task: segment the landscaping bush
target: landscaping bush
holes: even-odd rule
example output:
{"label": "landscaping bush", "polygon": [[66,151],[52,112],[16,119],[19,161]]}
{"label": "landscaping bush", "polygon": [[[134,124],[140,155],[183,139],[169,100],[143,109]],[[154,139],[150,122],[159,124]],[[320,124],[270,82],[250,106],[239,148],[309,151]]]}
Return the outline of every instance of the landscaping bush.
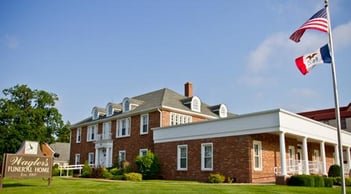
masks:
{"label": "landscaping bush", "polygon": [[314,187],[325,187],[325,185],[324,178],[321,176],[316,175],[312,176],[314,179]]}
{"label": "landscaping bush", "polygon": [[142,181],[142,174],[138,173],[127,173],[125,174],[124,175],[125,179],[129,181]]}
{"label": "landscaping bush", "polygon": [[82,167],[82,172],[81,177],[83,177],[88,178],[92,176],[93,171],[88,162],[87,160],[84,164],[83,169]]}
{"label": "landscaping bush", "polygon": [[351,178],[345,178],[345,185],[347,186],[351,186]]}
{"label": "landscaping bush", "polygon": [[136,161],[135,160],[137,167],[137,172],[142,174],[143,178],[146,179],[151,179],[158,178],[158,176],[160,169],[160,164],[158,158],[155,154],[150,151],[147,151],[147,154],[144,156],[137,156]]}
{"label": "landscaping bush", "polygon": [[92,168],[92,173],[91,178],[104,178],[104,176],[103,171],[104,173],[103,169],[105,168],[101,167],[94,167],[96,168]]}
{"label": "landscaping bush", "polygon": [[60,175],[60,171],[58,167],[59,167],[58,164],[55,164],[52,169],[52,176],[59,176]]}
{"label": "landscaping bush", "polygon": [[328,171],[328,177],[340,177],[341,173],[340,166],[336,164],[332,165],[331,165]]}
{"label": "landscaping bush", "polygon": [[323,177],[324,179],[324,186],[327,187],[332,187],[334,183],[334,178],[330,177]]}
{"label": "landscaping bush", "polygon": [[[305,175],[295,175],[291,177],[287,180],[287,185],[292,186],[302,186],[315,187],[315,176]],[[318,180],[319,182],[319,179]]]}
{"label": "landscaping bush", "polygon": [[109,171],[107,170],[109,169],[103,168],[102,169],[102,173],[104,178],[111,179],[113,176],[111,172]]}
{"label": "landscaping bush", "polygon": [[210,176],[208,178],[208,182],[211,183],[223,183],[225,180],[225,176],[222,175],[218,173],[216,174],[210,174]]}

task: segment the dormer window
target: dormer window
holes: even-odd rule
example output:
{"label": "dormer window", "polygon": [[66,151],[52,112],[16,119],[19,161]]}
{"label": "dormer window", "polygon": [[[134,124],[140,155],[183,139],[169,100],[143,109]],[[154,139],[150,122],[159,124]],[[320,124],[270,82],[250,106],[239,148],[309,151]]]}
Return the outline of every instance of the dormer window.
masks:
{"label": "dormer window", "polygon": [[106,107],[107,115],[108,117],[113,115],[114,113],[114,108],[112,103],[108,103]]}
{"label": "dormer window", "polygon": [[227,116],[227,107],[223,104],[221,104],[219,110],[219,117],[222,118],[226,118]]}
{"label": "dormer window", "polygon": [[192,111],[201,112],[201,103],[200,99],[196,96],[194,96],[191,101],[191,109]]}
{"label": "dormer window", "polygon": [[94,120],[98,119],[99,115],[97,107],[94,107],[92,111],[92,120]]}
{"label": "dormer window", "polygon": [[127,112],[130,111],[130,102],[128,98],[125,98],[123,101],[123,112]]}

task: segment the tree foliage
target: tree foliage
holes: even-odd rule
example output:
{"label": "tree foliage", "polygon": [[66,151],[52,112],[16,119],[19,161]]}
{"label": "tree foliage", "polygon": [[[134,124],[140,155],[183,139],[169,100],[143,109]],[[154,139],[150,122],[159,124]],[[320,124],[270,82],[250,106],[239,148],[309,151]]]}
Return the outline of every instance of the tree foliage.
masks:
{"label": "tree foliage", "polygon": [[3,90],[4,98],[0,98],[0,160],[2,160],[3,153],[15,153],[24,140],[29,140],[41,142],[51,143],[55,140],[54,136],[63,126],[62,116],[55,107],[55,103],[58,99],[58,95],[41,90],[32,90],[26,85],[16,85],[16,86]]}
{"label": "tree foliage", "polygon": [[136,161],[135,160],[137,167],[137,172],[141,173],[142,174],[144,179],[149,179],[158,178],[158,175],[160,171],[160,165],[158,157],[153,153],[151,151],[147,151],[147,154],[144,156],[137,156]]}
{"label": "tree foliage", "polygon": [[70,127],[71,125],[69,121],[67,121],[65,125],[57,130],[55,134],[56,138],[56,142],[64,142],[69,143],[70,141]]}

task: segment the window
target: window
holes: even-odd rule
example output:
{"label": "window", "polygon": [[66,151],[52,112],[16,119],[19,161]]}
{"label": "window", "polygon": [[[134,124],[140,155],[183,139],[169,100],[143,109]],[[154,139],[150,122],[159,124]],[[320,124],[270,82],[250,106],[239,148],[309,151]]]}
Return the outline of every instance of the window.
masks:
{"label": "window", "polygon": [[121,137],[130,136],[130,118],[124,118],[126,119],[122,119],[118,121],[117,130],[117,137]]}
{"label": "window", "polygon": [[295,166],[295,147],[293,146],[289,146],[288,149],[288,153],[289,151],[288,155],[289,159],[288,161],[289,165],[289,169],[292,170],[294,170]]}
{"label": "window", "polygon": [[170,117],[170,125],[173,126],[171,125],[176,125],[190,123],[192,122],[192,117],[187,115],[184,115],[176,113],[171,112]]}
{"label": "window", "polygon": [[180,170],[187,170],[188,156],[188,150],[187,145],[178,145],[177,154],[177,169]]}
{"label": "window", "polygon": [[201,112],[201,103],[200,99],[196,96],[195,95],[192,99],[191,104],[191,110],[198,112]]}
{"label": "window", "polygon": [[94,120],[98,119],[99,115],[98,108],[96,107],[94,107],[92,111],[92,120]]}
{"label": "window", "polygon": [[108,104],[107,109],[107,116],[112,116],[114,112],[112,104]]}
{"label": "window", "polygon": [[148,151],[148,149],[140,149],[139,152],[139,156],[146,156]]}
{"label": "window", "polygon": [[90,166],[94,166],[95,160],[94,156],[94,152],[89,152],[88,155],[88,161]]}
{"label": "window", "polygon": [[122,101],[123,107],[123,112],[128,112],[130,109],[130,103],[128,98],[124,98],[123,103]]}
{"label": "window", "polygon": [[118,161],[120,165],[121,168],[121,163],[124,161],[126,161],[126,151],[124,150],[120,150],[119,153],[118,157]]}
{"label": "window", "polygon": [[253,143],[253,147],[254,163],[254,170],[262,170],[262,145],[261,141],[254,141]]}
{"label": "window", "polygon": [[103,122],[103,126],[102,137],[101,137],[103,140],[107,139],[111,139],[111,122],[105,122],[104,124]]}
{"label": "window", "polygon": [[87,137],[87,141],[92,141],[96,140],[96,138],[98,130],[98,125],[96,124],[97,125],[92,125],[88,126]]}
{"label": "window", "polygon": [[347,125],[346,118],[341,118],[341,129],[347,129]]}
{"label": "window", "polygon": [[80,154],[75,154],[75,165],[79,165],[80,163]]}
{"label": "window", "polygon": [[319,154],[319,150],[314,150],[313,159],[313,161],[319,161],[320,157]]}
{"label": "window", "polygon": [[227,107],[223,104],[220,105],[219,114],[220,118],[226,118],[227,116]]}
{"label": "window", "polygon": [[80,143],[81,141],[81,135],[82,129],[81,128],[77,128],[76,139],[76,143]]}
{"label": "window", "polygon": [[145,115],[141,115],[140,118],[140,134],[147,134],[148,132],[149,119],[149,115],[147,114],[143,114]]}
{"label": "window", "polygon": [[213,170],[213,144],[211,143],[204,143],[206,144],[201,144],[201,170]]}

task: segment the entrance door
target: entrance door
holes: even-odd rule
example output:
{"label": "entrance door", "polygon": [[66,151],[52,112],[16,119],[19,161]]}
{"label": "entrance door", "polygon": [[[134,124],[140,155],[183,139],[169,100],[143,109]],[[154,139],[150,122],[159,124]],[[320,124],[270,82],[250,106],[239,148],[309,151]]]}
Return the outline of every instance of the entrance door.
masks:
{"label": "entrance door", "polygon": [[98,157],[99,155],[98,162],[99,162],[98,166],[105,167],[106,165],[106,149],[104,148],[100,148],[99,151]]}

